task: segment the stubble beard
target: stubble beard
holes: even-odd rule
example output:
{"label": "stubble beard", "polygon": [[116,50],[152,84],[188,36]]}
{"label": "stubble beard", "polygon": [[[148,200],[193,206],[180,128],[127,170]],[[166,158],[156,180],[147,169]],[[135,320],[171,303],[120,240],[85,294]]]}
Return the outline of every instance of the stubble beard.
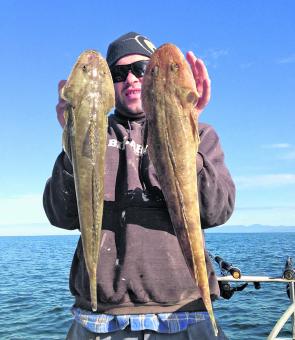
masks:
{"label": "stubble beard", "polygon": [[142,105],[140,103],[135,109],[131,109],[129,108],[117,98],[116,99],[116,109],[120,114],[129,118],[140,118],[145,116],[144,112],[143,111]]}

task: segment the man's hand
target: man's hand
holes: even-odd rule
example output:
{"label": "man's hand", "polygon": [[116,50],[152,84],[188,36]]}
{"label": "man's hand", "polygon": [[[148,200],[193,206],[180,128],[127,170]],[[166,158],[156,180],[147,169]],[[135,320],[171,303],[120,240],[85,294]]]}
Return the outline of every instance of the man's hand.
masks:
{"label": "man's hand", "polygon": [[56,106],[57,118],[62,128],[64,128],[65,122],[64,116],[64,112],[67,106],[67,102],[63,99],[60,97],[61,91],[66,82],[66,80],[60,80],[58,84],[58,103]]}
{"label": "man's hand", "polygon": [[186,56],[187,60],[190,65],[196,83],[196,87],[200,97],[198,101],[196,106],[197,114],[199,115],[209,102],[211,94],[211,82],[205,65],[201,59],[197,59],[194,54],[193,52],[189,51]]}

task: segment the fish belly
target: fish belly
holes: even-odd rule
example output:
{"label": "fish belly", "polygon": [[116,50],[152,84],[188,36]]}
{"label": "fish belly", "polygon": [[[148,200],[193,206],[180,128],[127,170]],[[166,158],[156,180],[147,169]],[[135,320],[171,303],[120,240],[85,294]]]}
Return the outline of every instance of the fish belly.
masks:
{"label": "fish belly", "polygon": [[99,255],[104,196],[104,175],[105,155],[107,135],[107,118],[105,112],[100,112],[82,103],[80,107],[80,112],[75,114],[77,121],[75,125],[76,129],[71,142],[72,159],[79,216],[80,228],[81,233],[84,257],[89,277],[92,309],[97,311],[97,285],[96,277]]}

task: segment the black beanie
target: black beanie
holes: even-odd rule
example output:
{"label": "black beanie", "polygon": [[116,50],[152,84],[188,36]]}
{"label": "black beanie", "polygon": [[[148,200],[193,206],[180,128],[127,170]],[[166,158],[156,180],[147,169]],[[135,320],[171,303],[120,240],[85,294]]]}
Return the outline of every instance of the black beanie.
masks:
{"label": "black beanie", "polygon": [[107,55],[106,59],[109,67],[113,66],[119,59],[125,56],[132,54],[137,54],[146,56],[150,57],[156,48],[151,41],[147,38],[135,32],[130,32],[123,35],[114,41],[110,44],[107,51]]}

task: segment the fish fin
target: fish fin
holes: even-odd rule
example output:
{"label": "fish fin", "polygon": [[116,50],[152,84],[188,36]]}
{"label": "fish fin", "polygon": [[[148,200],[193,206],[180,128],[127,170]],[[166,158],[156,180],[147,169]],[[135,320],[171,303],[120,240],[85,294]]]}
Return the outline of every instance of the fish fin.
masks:
{"label": "fish fin", "polygon": [[65,124],[63,132],[62,139],[63,148],[70,160],[72,159],[72,155],[70,137],[72,132],[71,132],[73,124],[72,109],[73,108],[69,107],[64,111]]}
{"label": "fish fin", "polygon": [[97,286],[96,275],[96,271],[95,273],[91,273],[89,278],[90,282],[90,287],[91,305],[92,311],[95,312],[97,311]]}
{"label": "fish fin", "polygon": [[209,311],[208,312],[210,318],[211,324],[213,328],[214,333],[217,338],[218,334],[218,329],[216,321],[214,315],[213,310]]}
{"label": "fish fin", "polygon": [[[183,204],[180,204],[180,212],[182,215],[183,220],[185,224],[181,223],[176,223],[174,226],[174,230],[184,257],[190,273],[195,282],[198,283],[198,281],[196,281],[197,273],[195,263],[193,256],[191,244],[190,239],[188,234],[187,221],[186,215],[184,210],[183,208]],[[181,202],[182,192],[179,182],[176,179],[176,186],[177,194]]]}
{"label": "fish fin", "polygon": [[190,119],[192,130],[193,136],[197,147],[199,146],[200,140],[199,136],[198,129],[197,117],[196,110],[195,111],[194,107],[190,113]]}
{"label": "fish fin", "polygon": [[190,273],[194,281],[195,281],[196,278],[195,273],[193,256],[188,235],[185,228],[184,229],[182,224],[182,226],[174,225],[174,230],[184,257],[186,263]]}

